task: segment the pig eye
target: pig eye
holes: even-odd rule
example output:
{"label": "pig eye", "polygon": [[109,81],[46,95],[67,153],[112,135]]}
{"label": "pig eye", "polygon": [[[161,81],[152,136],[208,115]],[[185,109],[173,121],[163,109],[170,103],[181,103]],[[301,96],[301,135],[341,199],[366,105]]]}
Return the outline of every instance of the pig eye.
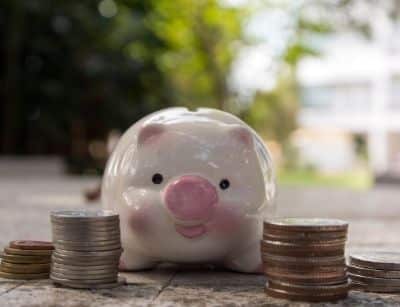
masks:
{"label": "pig eye", "polygon": [[155,174],[154,174],[152,178],[152,182],[155,184],[161,184],[163,180],[163,176],[161,174],[157,173]]}
{"label": "pig eye", "polygon": [[229,180],[225,179],[222,179],[219,184],[220,188],[223,190],[227,189],[228,187],[229,189],[230,184]]}

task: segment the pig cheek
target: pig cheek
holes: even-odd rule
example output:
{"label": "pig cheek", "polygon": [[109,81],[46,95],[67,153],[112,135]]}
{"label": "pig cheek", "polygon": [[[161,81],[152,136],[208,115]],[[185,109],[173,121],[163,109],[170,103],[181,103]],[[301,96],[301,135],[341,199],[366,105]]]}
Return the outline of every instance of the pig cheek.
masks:
{"label": "pig cheek", "polygon": [[238,228],[243,221],[243,218],[239,212],[235,210],[228,204],[219,204],[215,212],[212,220],[208,226],[209,231],[213,231],[218,235],[229,235]]}
{"label": "pig cheek", "polygon": [[121,259],[120,258],[119,263],[118,269],[121,271],[125,271],[127,269],[126,266],[125,262]]}
{"label": "pig cheek", "polygon": [[151,228],[151,213],[149,209],[146,205],[144,205],[140,207],[140,208],[132,210],[129,214],[128,220],[128,224],[130,228],[133,232],[138,233],[145,234],[150,232]]}

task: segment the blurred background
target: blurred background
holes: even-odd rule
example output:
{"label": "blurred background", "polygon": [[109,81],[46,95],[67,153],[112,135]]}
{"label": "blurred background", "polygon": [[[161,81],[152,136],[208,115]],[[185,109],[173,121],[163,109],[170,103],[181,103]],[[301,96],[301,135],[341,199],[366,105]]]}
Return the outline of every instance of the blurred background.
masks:
{"label": "blurred background", "polygon": [[17,170],[27,174],[46,169],[50,172],[65,172],[71,174],[101,174],[109,152],[122,132],[146,114],[169,106],[213,107],[234,113],[255,128],[271,148],[280,185],[312,185],[368,190],[374,183],[400,182],[400,1],[346,0],[327,1],[221,0],[145,0],[99,0],[95,1],[3,0],[0,5],[0,147],[2,175]]}

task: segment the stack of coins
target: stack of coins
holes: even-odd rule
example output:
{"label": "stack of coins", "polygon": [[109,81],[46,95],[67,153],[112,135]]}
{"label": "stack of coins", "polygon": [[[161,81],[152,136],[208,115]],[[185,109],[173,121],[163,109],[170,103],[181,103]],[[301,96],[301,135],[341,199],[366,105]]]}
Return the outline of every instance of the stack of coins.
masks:
{"label": "stack of coins", "polygon": [[53,239],[53,243],[55,248],[52,258],[51,274],[50,278],[57,284],[74,288],[109,288],[117,286],[123,282],[118,277],[118,269],[119,259],[122,251],[121,246],[120,239],[119,216],[113,212],[100,210],[101,211],[57,211],[51,213],[51,218]]}
{"label": "stack of coins", "polygon": [[349,276],[351,280],[352,288],[369,292],[396,293],[400,293],[400,253],[392,252],[370,252],[372,253],[354,254],[350,256],[350,263],[348,267]]}
{"label": "stack of coins", "polygon": [[349,287],[347,278],[346,265],[344,254],[348,225],[345,221],[326,219],[311,219],[287,218],[268,221],[264,223],[264,230],[263,239],[261,243],[262,257],[265,273],[267,277],[266,293],[273,297],[292,300],[321,302],[326,301],[333,301],[347,297]]}
{"label": "stack of coins", "polygon": [[1,256],[2,259],[0,267],[0,277],[11,279],[20,279],[24,280],[37,279],[44,279],[49,278],[51,257],[53,250],[53,246],[51,242],[35,241],[18,240],[9,242],[9,246],[4,248],[4,252]]}

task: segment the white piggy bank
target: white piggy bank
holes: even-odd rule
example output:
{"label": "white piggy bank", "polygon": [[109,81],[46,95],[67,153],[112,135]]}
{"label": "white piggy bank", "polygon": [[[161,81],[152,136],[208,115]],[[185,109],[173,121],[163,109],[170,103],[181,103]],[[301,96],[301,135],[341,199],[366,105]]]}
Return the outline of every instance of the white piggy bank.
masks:
{"label": "white piggy bank", "polygon": [[262,223],[266,213],[273,202],[275,187],[271,167],[270,157],[260,138],[243,122],[231,114],[211,109],[199,109],[193,112],[183,108],[171,108],[154,113],[135,123],[121,138],[108,162],[103,180],[102,193],[102,202],[106,209],[114,210],[120,214],[121,228],[121,239],[124,251],[121,257],[120,268],[124,270],[137,270],[150,268],[161,262],[190,263],[206,263],[221,264],[230,269],[243,272],[258,272],[261,268],[260,242],[262,235]]}

